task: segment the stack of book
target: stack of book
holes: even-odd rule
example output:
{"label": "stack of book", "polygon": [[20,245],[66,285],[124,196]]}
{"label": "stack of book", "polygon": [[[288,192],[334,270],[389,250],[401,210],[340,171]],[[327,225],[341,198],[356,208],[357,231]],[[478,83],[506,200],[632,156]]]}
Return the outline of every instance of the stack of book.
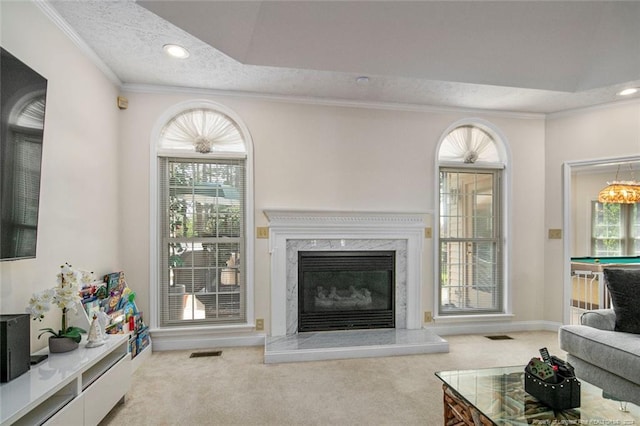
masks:
{"label": "stack of book", "polygon": [[138,310],[135,300],[135,293],[128,287],[123,271],[106,274],[102,281],[97,281],[89,284],[80,289],[84,310],[90,323],[94,317],[98,318],[103,329],[108,334],[117,334],[130,333],[129,348],[133,358],[149,345],[149,331],[143,320],[142,313]]}

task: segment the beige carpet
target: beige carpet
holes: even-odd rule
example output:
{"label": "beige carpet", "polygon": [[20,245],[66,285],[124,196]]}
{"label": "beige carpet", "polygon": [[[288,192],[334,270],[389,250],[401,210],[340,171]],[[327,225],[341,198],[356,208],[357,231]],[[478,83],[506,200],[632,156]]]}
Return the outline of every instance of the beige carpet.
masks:
{"label": "beige carpet", "polygon": [[520,332],[507,334],[514,340],[492,340],[480,335],[444,337],[450,342],[450,353],[264,365],[262,347],[220,348],[223,352],[220,357],[189,358],[192,351],[155,352],[134,374],[133,382],[125,403],[117,406],[101,424],[108,425],[443,425],[442,389],[440,380],[433,374],[437,371],[524,364],[545,345],[552,354],[565,358],[565,354],[558,349],[557,332]]}

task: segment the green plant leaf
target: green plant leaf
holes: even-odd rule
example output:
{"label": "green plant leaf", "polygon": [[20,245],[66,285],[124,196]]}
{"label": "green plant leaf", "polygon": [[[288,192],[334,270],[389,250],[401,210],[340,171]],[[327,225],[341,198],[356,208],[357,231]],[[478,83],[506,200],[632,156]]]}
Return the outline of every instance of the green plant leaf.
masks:
{"label": "green plant leaf", "polygon": [[60,337],[60,330],[57,334],[52,328],[43,328],[39,330],[43,332],[38,335],[38,339],[43,335],[47,333],[51,333],[52,335],[56,337]]}
{"label": "green plant leaf", "polygon": [[83,329],[78,327],[68,327],[66,331],[60,335],[62,336],[60,337],[66,337],[70,338],[75,341],[75,342],[80,343],[81,339],[81,333],[85,333],[87,332]]}

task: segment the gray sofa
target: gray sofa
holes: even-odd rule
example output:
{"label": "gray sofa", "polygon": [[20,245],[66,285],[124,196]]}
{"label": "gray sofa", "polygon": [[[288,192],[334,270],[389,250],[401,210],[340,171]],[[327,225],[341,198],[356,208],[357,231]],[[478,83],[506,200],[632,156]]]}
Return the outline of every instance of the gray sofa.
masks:
{"label": "gray sofa", "polygon": [[581,317],[581,325],[566,325],[561,327],[559,331],[559,340],[560,348],[567,352],[567,359],[575,368],[577,377],[602,388],[607,396],[640,405],[640,334],[636,334],[614,331],[616,318],[614,311],[609,308],[584,312]]}

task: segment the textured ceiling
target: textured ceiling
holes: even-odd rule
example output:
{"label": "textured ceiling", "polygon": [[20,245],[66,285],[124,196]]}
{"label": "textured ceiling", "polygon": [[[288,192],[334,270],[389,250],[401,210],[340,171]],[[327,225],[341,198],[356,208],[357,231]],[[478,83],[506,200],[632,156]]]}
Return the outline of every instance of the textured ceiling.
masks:
{"label": "textured ceiling", "polygon": [[[49,13],[57,16],[91,48],[122,84],[175,86],[261,94],[359,101],[486,109],[523,112],[547,113],[617,101],[616,92],[624,87],[640,85],[640,2],[547,2],[425,1],[411,2],[389,1],[228,1],[51,1],[45,3]],[[178,43],[188,48],[192,56],[183,61],[165,57],[161,47],[168,43]],[[355,79],[363,74],[371,78],[366,85],[357,84]]]}

